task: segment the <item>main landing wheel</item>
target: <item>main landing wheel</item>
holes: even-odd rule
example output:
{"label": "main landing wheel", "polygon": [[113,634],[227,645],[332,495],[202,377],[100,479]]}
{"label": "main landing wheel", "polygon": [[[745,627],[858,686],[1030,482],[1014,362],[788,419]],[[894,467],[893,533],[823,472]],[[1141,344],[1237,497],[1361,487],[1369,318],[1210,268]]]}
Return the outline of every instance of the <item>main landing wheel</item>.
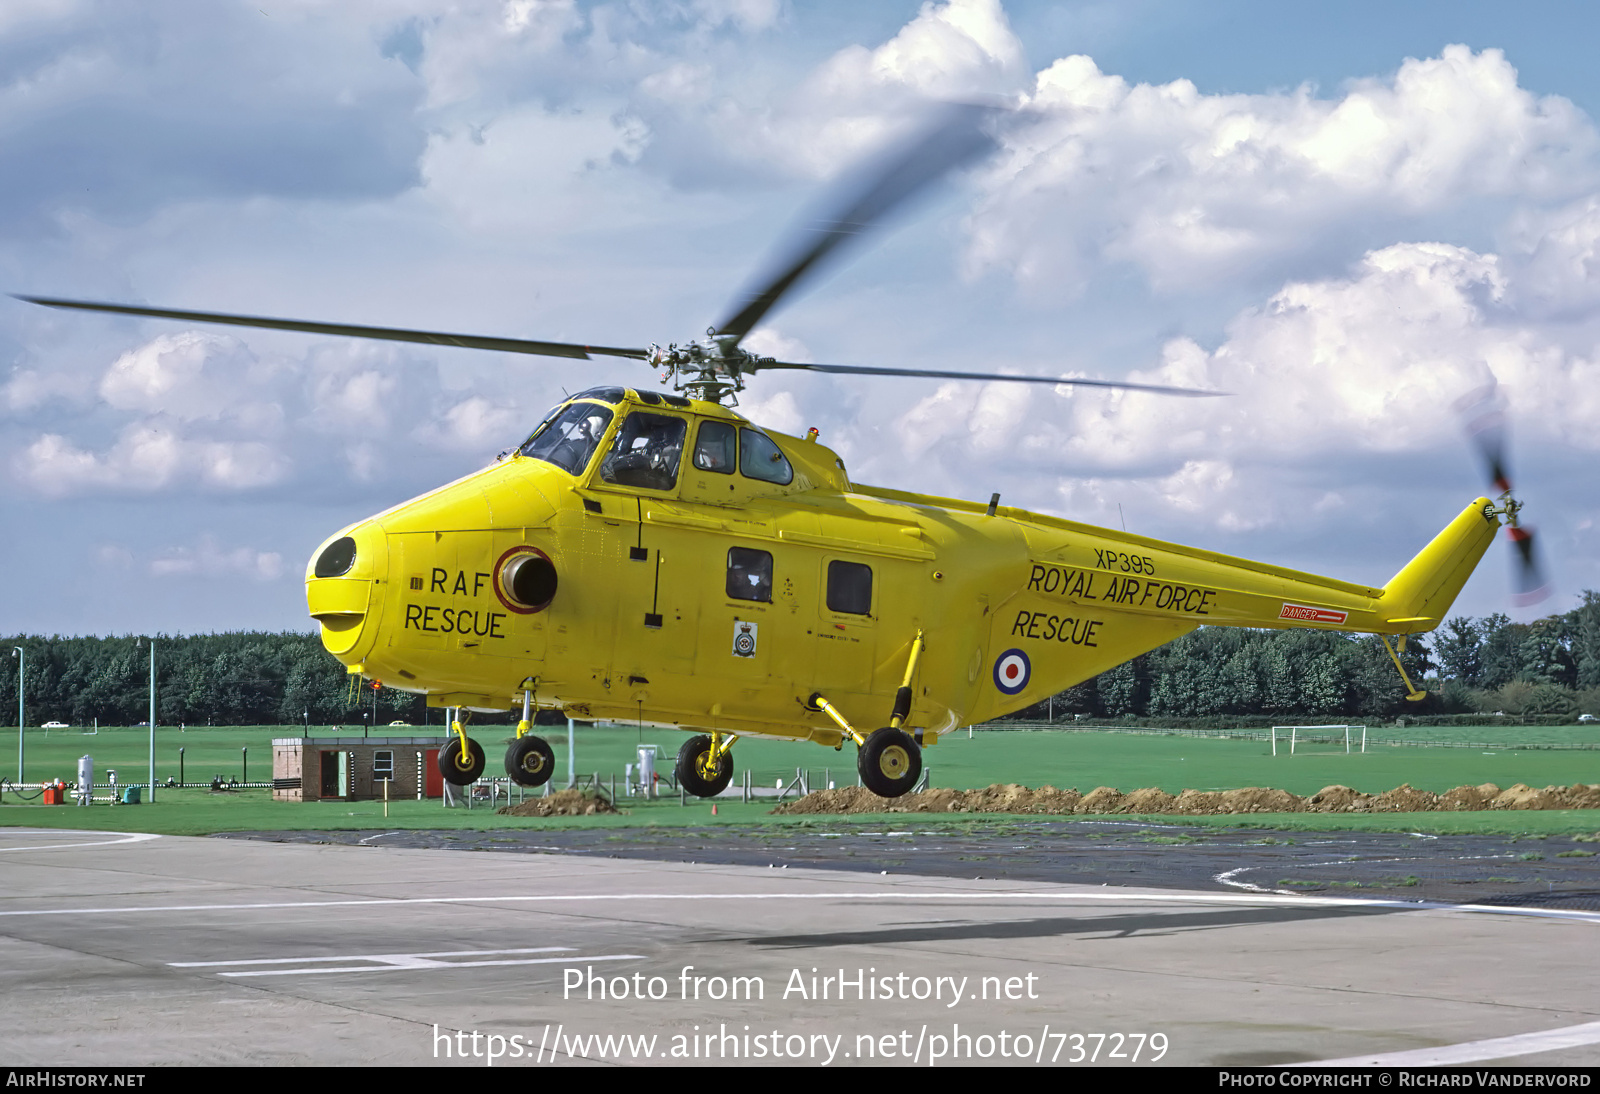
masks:
{"label": "main landing wheel", "polygon": [[482,773],[485,765],[485,755],[480,745],[473,739],[467,737],[468,761],[462,764],[460,739],[453,735],[439,750],[437,762],[442,778],[457,786],[467,786],[477,780]]}
{"label": "main landing wheel", "polygon": [[733,772],[731,753],[725,752],[719,757],[713,758],[711,737],[699,734],[686,742],[679,751],[675,766],[678,782],[687,792],[698,797],[712,797],[722,792],[730,784]]}
{"label": "main landing wheel", "polygon": [[863,785],[875,794],[887,798],[899,797],[910,791],[920,776],[922,769],[920,749],[912,738],[903,731],[885,726],[871,733],[858,751],[858,769]]}
{"label": "main landing wheel", "polygon": [[505,758],[506,771],[515,782],[526,787],[537,787],[545,784],[552,776],[555,766],[555,757],[551,746],[541,737],[529,735],[516,740],[509,746]]}

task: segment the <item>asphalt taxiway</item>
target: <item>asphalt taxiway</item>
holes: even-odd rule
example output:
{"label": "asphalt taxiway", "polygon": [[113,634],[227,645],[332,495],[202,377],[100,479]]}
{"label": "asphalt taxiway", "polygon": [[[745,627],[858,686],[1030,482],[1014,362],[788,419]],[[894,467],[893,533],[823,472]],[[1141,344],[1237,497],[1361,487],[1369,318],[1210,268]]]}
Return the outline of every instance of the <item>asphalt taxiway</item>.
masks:
{"label": "asphalt taxiway", "polygon": [[1600,1061],[1600,1000],[1588,970],[1600,914],[1571,908],[1483,907],[1244,892],[1209,892],[536,854],[469,854],[452,851],[0,829],[0,1059],[22,1065],[366,1063],[488,1065],[617,1064],[1250,1064],[1309,1062],[1592,1064]]}

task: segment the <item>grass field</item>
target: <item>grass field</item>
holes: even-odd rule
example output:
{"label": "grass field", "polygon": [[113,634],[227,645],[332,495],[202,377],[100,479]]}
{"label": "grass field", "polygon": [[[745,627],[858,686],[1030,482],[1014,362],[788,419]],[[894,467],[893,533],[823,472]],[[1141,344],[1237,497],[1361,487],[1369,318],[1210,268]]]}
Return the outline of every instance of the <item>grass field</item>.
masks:
{"label": "grass field", "polygon": [[[1331,753],[1273,757],[1266,741],[1072,731],[951,734],[923,755],[935,786],[967,788],[1009,782],[1089,789],[1103,784],[1125,790],[1153,785],[1169,792],[1272,785],[1304,796],[1336,782],[1375,794],[1405,783],[1430,791],[1481,783],[1545,785],[1600,782],[1600,751],[1532,751],[1448,748],[1381,748],[1364,755]],[[0,825],[40,825],[189,834],[252,829],[610,826],[802,821],[769,817],[770,803],[721,802],[714,822],[707,802],[620,802],[630,813],[623,817],[555,819],[499,817],[485,808],[445,810],[438,801],[393,802],[386,821],[381,802],[273,803],[266,789],[230,793],[158,789],[155,805],[80,808],[41,806],[4,794]],[[1371,816],[1275,815],[1181,819],[1185,823],[1270,825],[1304,828],[1413,829],[1504,832],[1589,832],[1600,828],[1600,811],[1498,812]],[[243,776],[241,748],[249,748],[249,775],[256,782],[271,779],[271,738],[296,734],[293,727],[157,729],[157,783],[178,774],[177,750],[183,747],[185,776],[190,783]],[[72,783],[80,754],[94,755],[98,782],[109,766],[118,770],[120,784],[145,781],[147,729],[103,729],[95,736],[29,730],[26,771],[30,782],[55,776]],[[813,789],[826,785],[826,772],[840,785],[855,784],[853,748],[838,753],[808,744],[745,740],[734,749],[738,772],[749,767],[758,786],[792,778],[798,765],[810,770]],[[634,761],[640,740],[659,746],[658,770],[667,771],[685,734],[619,727],[585,727],[577,735],[577,769],[621,780],[623,764]],[[476,732],[489,757],[488,773],[497,773],[506,727]],[[566,783],[565,729],[550,734],[558,759],[557,784]],[[971,817],[939,818],[923,815],[915,823],[979,823]]]}

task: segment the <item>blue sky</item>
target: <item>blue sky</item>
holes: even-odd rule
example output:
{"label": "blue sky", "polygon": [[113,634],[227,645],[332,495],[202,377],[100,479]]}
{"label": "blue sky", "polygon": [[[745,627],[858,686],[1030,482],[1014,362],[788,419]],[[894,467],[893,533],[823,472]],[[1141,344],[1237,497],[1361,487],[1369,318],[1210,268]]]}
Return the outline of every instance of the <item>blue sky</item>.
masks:
{"label": "blue sky", "polygon": [[[1132,3],[784,4],[774,0],[171,3],[17,0],[0,12],[0,285],[10,291],[625,345],[690,338],[722,314],[787,229],[849,166],[903,129],[920,98],[992,95],[1034,107],[1040,121],[1009,130],[996,156],[951,180],[769,316],[755,348],[825,362],[1136,378],[1236,390],[1226,404],[998,386],[763,376],[741,409],[780,430],[817,425],[860,481],[1010,503],[1355,580],[1382,582],[1484,486],[1450,404],[1492,375],[1507,397],[1516,474],[1550,559],[1557,611],[1600,582],[1593,461],[1600,444],[1599,80],[1584,52],[1598,21],[1587,5]],[[0,630],[57,633],[307,628],[299,577],[311,548],[334,529],[481,465],[517,439],[566,388],[652,379],[629,362],[574,363],[60,313],[0,300],[0,558],[9,574]],[[1490,557],[1458,605],[1473,615],[1508,608],[1509,559]]]}

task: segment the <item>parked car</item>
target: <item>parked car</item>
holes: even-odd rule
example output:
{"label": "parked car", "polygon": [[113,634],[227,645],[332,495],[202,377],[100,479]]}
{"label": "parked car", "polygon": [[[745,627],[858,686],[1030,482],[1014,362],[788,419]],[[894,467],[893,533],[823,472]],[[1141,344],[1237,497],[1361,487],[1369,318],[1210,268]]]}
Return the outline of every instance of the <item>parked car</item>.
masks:
{"label": "parked car", "polygon": [[1596,716],[1589,714],[1582,714],[1577,719],[1580,724],[1587,724],[1596,722]]}
{"label": "parked car", "polygon": [[395,727],[409,727],[410,723],[403,721],[396,720],[389,723],[390,726]]}
{"label": "parked car", "polygon": [[70,728],[69,724],[61,721],[50,721],[43,724],[43,729],[61,729]]}

